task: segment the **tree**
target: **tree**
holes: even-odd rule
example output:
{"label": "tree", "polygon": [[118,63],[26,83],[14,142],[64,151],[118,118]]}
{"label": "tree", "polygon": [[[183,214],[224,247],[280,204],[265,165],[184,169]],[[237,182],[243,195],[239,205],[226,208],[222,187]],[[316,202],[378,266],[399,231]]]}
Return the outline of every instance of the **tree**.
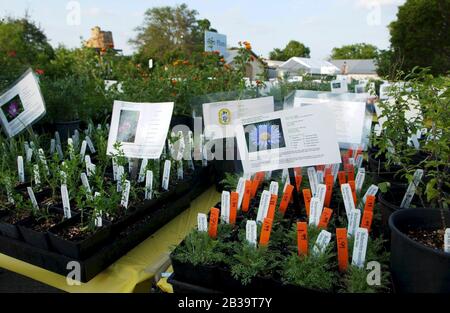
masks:
{"label": "tree", "polygon": [[331,59],[372,59],[376,58],[378,51],[377,47],[373,45],[364,43],[359,43],[357,44],[345,45],[339,48],[337,47],[333,48],[331,56]]}
{"label": "tree", "polygon": [[16,79],[29,67],[31,67],[36,70],[45,68],[54,56],[54,52],[44,32],[26,15],[19,19],[8,17],[0,20],[0,67],[1,71],[0,76],[0,84],[5,85]]}
{"label": "tree", "polygon": [[199,13],[195,10],[190,10],[186,4],[182,4],[175,7],[168,6],[151,8],[146,11],[144,21],[141,26],[136,28],[137,34],[136,38],[129,41],[137,47],[138,59],[145,64],[151,58],[155,59],[160,62],[167,62],[176,59],[189,57],[192,53],[202,51],[204,38],[203,34],[205,30],[211,30],[210,23],[207,19],[199,20],[195,19]]}
{"label": "tree", "polygon": [[389,26],[391,37],[391,45],[396,57],[404,60],[402,70],[407,72],[416,66],[427,67],[431,67],[432,74],[445,74],[450,68],[450,0],[408,0],[404,5],[400,6],[397,15],[397,20],[391,23]]}
{"label": "tree", "polygon": [[286,61],[292,57],[305,57],[309,58],[310,56],[310,48],[305,46],[304,44],[294,40],[291,40],[285,47],[284,49],[275,48],[274,50],[270,52],[269,57],[273,60]]}

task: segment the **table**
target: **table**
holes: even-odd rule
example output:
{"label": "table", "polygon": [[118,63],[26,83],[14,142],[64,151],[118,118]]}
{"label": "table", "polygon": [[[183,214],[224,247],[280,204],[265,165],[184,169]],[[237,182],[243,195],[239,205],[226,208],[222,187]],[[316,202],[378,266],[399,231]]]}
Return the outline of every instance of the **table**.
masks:
{"label": "table", "polygon": [[143,289],[148,292],[151,281],[158,272],[161,267],[168,262],[170,251],[183,240],[186,235],[197,224],[197,213],[205,213],[220,200],[220,195],[213,186],[197,198],[192,201],[190,207],[122,257],[102,272],[88,282],[72,286],[68,285],[64,276],[49,271],[0,253],[0,267],[28,277],[67,292],[104,292],[119,293],[136,292]]}

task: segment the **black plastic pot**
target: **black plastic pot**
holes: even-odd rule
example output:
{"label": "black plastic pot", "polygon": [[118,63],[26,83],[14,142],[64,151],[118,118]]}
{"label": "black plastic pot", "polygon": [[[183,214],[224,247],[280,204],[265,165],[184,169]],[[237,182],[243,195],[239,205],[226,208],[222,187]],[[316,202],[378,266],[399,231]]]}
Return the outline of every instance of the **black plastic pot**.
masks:
{"label": "black plastic pot", "polygon": [[171,255],[171,260],[173,269],[177,276],[178,280],[191,284],[201,286],[204,288],[216,289],[220,288],[216,285],[219,283],[220,276],[217,266],[209,265],[198,265],[196,266],[191,263],[184,263],[179,261]]}
{"label": "black plastic pot", "polygon": [[[49,244],[47,231],[43,232],[34,230],[32,226],[40,223],[32,216],[30,216],[17,223],[17,226],[25,242],[35,247],[45,250],[49,250]],[[60,217],[60,220],[63,220],[64,215],[62,210],[54,208],[50,208],[50,213]]]}
{"label": "black plastic pot", "polygon": [[11,214],[9,211],[3,210],[1,211],[0,212],[0,234],[7,237],[19,240],[23,239],[22,238],[20,232],[16,224],[12,224],[4,222],[3,219],[7,217]]}
{"label": "black plastic pot", "polygon": [[[446,253],[442,250],[435,250],[411,239],[405,234],[408,230],[417,229],[434,230],[442,228],[441,210],[427,209],[408,209],[398,211],[391,215],[389,222],[389,226],[391,230],[391,271],[395,289],[399,293],[450,293],[450,253]],[[449,211],[444,211],[446,226],[450,225],[450,215]]]}
{"label": "black plastic pot", "polygon": [[103,243],[107,240],[111,232],[111,225],[107,220],[103,219],[103,227],[99,228],[90,236],[80,241],[71,241],[63,238],[57,235],[58,232],[63,229],[79,223],[81,219],[81,214],[78,214],[71,218],[70,218],[50,229],[48,233],[48,237],[51,245],[54,250],[66,256],[78,259],[84,259],[99,249]]}
{"label": "black plastic pot", "polygon": [[[378,192],[378,201],[381,213],[382,220],[382,224],[381,224],[385,231],[384,233],[388,239],[390,234],[389,231],[388,222],[391,215],[395,212],[402,209],[400,205],[406,192],[406,188],[392,187],[386,193]],[[422,208],[421,202],[418,196],[415,195],[411,203],[411,207]]]}
{"label": "black plastic pot", "polygon": [[179,293],[184,294],[216,294],[220,293],[219,291],[207,288],[184,282],[179,280],[177,275],[173,272],[167,281],[172,285],[172,286],[174,293],[179,294]]}
{"label": "black plastic pot", "polygon": [[74,121],[69,121],[63,122],[55,121],[54,123],[56,131],[58,131],[60,138],[62,142],[66,142],[68,138],[72,136],[75,130],[80,128],[80,120],[76,120]]}

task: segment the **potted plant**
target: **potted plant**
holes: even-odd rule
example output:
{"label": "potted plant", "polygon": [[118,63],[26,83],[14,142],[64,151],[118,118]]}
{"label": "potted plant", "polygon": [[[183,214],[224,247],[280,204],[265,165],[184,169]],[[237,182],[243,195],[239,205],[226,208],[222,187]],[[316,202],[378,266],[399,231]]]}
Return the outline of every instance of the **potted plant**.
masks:
{"label": "potted plant", "polygon": [[446,77],[434,77],[425,70],[422,70],[413,81],[414,87],[417,91],[428,127],[427,138],[424,148],[430,156],[424,163],[425,177],[425,187],[421,190],[426,198],[426,205],[424,209],[417,209],[399,210],[390,217],[389,224],[392,233],[391,246],[391,268],[395,287],[400,292],[450,292],[450,277],[448,269],[450,262],[450,254],[444,251],[444,236],[450,222],[449,203],[449,172],[450,150],[448,144],[450,140],[449,123],[450,111],[448,106],[450,95],[450,80]]}

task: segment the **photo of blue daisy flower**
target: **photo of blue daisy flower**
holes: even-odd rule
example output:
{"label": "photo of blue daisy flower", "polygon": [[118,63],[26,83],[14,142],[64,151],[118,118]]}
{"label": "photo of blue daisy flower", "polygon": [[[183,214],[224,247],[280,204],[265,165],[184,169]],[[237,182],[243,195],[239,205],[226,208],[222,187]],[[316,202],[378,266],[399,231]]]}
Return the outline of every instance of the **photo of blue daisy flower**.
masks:
{"label": "photo of blue daisy flower", "polygon": [[273,120],[247,125],[244,127],[249,131],[246,135],[247,142],[249,151],[259,151],[268,150],[285,147],[285,143],[283,135],[281,122],[280,118],[275,120]]}

